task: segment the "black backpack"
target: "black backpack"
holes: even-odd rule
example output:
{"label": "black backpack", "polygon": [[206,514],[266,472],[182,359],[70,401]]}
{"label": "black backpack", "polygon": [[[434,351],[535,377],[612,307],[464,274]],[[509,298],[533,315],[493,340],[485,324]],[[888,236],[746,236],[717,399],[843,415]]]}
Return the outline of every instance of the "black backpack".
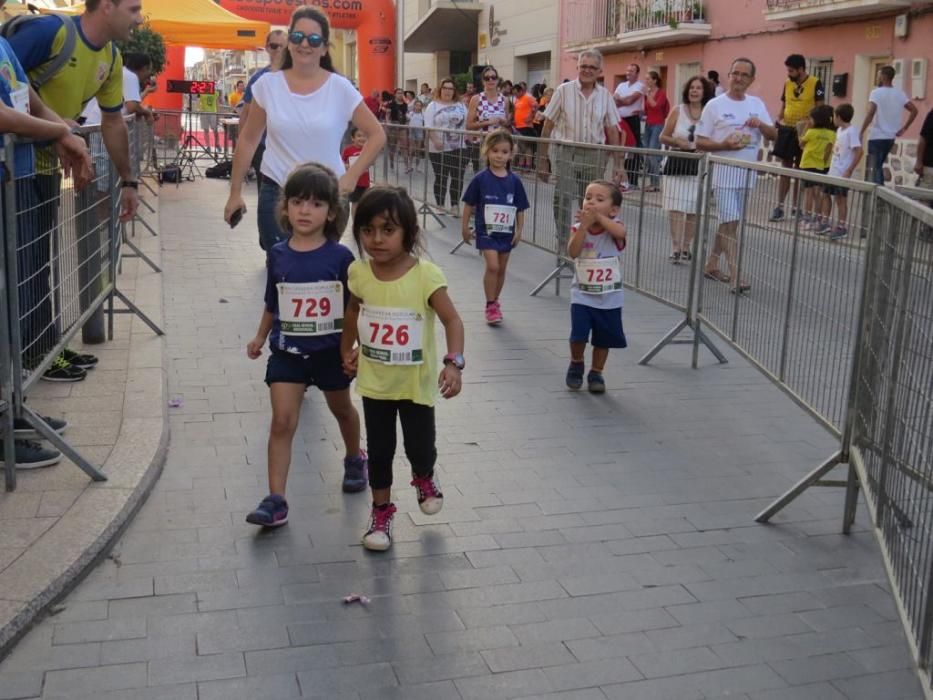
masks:
{"label": "black backpack", "polygon": [[232,172],[232,161],[227,160],[219,163],[213,166],[206,168],[205,175],[208,178],[216,178],[220,179],[229,178]]}

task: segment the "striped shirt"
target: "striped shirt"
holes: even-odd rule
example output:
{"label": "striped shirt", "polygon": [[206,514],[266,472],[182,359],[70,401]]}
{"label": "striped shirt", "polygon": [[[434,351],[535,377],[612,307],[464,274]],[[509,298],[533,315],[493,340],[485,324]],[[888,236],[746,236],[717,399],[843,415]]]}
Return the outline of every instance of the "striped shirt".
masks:
{"label": "striped shirt", "polygon": [[588,97],[582,93],[578,79],[557,86],[545,110],[544,116],[555,124],[550,137],[556,140],[601,144],[606,143],[606,129],[617,129],[618,113],[612,96],[606,88],[597,84]]}

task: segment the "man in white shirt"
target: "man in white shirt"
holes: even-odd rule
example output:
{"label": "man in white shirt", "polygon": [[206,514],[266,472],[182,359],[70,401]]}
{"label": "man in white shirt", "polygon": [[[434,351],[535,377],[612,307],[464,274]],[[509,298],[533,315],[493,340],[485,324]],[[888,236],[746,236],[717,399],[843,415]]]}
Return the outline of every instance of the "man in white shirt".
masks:
{"label": "man in white shirt", "polygon": [[[729,88],[726,93],[713,99],[704,107],[696,132],[698,150],[713,152],[737,160],[755,162],[762,136],[773,140],[778,132],[761,98],[747,94],[748,87],[755,81],[755,64],[747,58],[738,58],[733,61],[728,78]],[[712,177],[720,224],[704,270],[705,277],[731,284],[735,292],[747,292],[751,286],[737,278],[737,242],[736,235],[739,222],[742,218],[748,197],[755,184],[755,172],[743,168],[714,164]],[[724,275],[719,269],[719,258],[725,254],[731,277]]]}
{"label": "man in white shirt", "polygon": [[[901,89],[893,87],[892,83],[896,73],[892,66],[884,66],[879,70],[878,85],[870,94],[868,110],[860,134],[862,141],[865,142],[865,133],[871,127],[867,143],[866,177],[868,181],[884,186],[884,176],[883,167],[897,137],[902,137],[916,117],[918,110]],[[907,122],[901,127],[901,110],[908,110]]]}
{"label": "man in white shirt", "polygon": [[[541,139],[619,146],[618,116],[612,96],[598,81],[602,67],[602,54],[594,49],[586,49],[578,55],[578,79],[557,86],[544,112],[545,119]],[[599,148],[581,148],[557,143],[550,149],[547,141],[541,141],[538,152],[538,177],[546,183],[549,179],[547,168],[549,150],[551,150],[551,172],[556,175],[553,208],[559,239],[564,245],[569,236],[572,223],[571,214],[574,208],[581,205],[586,186],[591,182],[605,177],[607,153]]]}
{"label": "man in white shirt", "polygon": [[127,115],[136,115],[150,123],[154,120],[154,111],[142,104],[141,91],[141,84],[148,83],[151,73],[151,58],[143,53],[126,53],[123,57],[124,61],[123,72],[123,87],[124,99],[123,112]]}
{"label": "man in white shirt", "polygon": [[[622,82],[616,87],[613,97],[618,109],[619,119],[626,122],[635,138],[634,147],[642,148],[641,129],[641,116],[644,111],[644,103],[646,91],[645,85],[639,80],[640,68],[637,64],[632,63],[627,66],[626,73],[626,80]],[[626,167],[629,183],[633,188],[637,187],[640,165],[642,160],[640,156],[636,155],[626,159]]]}

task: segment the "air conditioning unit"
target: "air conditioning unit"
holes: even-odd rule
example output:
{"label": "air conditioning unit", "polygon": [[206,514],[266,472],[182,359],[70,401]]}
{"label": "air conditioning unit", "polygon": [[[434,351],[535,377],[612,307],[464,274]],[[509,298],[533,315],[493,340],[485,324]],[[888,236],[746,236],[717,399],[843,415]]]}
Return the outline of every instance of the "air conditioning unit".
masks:
{"label": "air conditioning unit", "polygon": [[895,75],[892,83],[893,87],[901,89],[906,92],[904,75],[907,68],[907,59],[898,58],[892,61],[892,66],[895,70]]}
{"label": "air conditioning unit", "polygon": [[926,88],[928,65],[928,58],[918,58],[911,61],[910,80],[910,92],[909,94],[912,99],[925,99],[926,95]]}

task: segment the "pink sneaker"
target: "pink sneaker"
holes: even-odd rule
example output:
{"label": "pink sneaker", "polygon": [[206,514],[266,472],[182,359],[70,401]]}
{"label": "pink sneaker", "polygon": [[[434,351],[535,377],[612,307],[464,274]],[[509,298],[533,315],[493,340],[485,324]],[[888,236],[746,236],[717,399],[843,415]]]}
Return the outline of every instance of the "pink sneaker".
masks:
{"label": "pink sneaker", "polygon": [[385,551],[391,547],[391,527],[396,511],[396,507],[392,502],[380,507],[372,506],[371,519],[369,528],[362,538],[362,544],[367,549],[375,551]]}
{"label": "pink sneaker", "polygon": [[427,515],[434,515],[442,509],[443,503],[443,496],[436,473],[430,477],[419,477],[414,475],[410,483],[415,489],[419,506],[422,512]]}
{"label": "pink sneaker", "polygon": [[498,303],[487,304],[485,311],[485,319],[488,325],[497,325],[501,323],[503,319]]}

